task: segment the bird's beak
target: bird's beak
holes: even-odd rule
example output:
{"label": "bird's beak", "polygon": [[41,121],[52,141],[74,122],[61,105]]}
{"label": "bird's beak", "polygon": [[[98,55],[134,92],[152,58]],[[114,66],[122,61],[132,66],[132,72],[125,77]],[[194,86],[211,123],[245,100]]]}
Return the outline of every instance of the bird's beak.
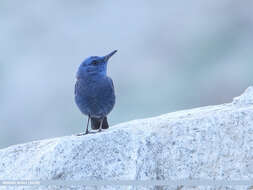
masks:
{"label": "bird's beak", "polygon": [[104,61],[107,62],[110,58],[110,56],[111,58],[113,54],[114,55],[117,51],[118,50],[114,50],[114,51],[105,56],[104,57]]}

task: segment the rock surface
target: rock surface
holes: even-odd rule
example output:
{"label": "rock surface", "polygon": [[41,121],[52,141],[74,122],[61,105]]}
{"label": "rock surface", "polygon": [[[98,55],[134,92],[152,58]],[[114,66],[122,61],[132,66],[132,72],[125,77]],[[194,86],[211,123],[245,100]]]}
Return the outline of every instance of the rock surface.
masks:
{"label": "rock surface", "polygon": [[[253,178],[253,87],[249,87],[242,95],[234,99],[233,103],[180,111],[163,115],[157,117],[133,121],[117,125],[104,132],[82,136],[69,136],[32,142],[8,147],[0,150],[0,180],[20,179],[65,180],[102,179],[113,180],[117,179],[126,180],[152,180],[203,179],[248,180]],[[245,189],[249,187],[206,187],[202,186],[196,187],[181,187],[169,186],[157,187],[105,186],[98,187],[92,186],[71,186],[67,187],[53,186],[40,187],[40,189],[134,189]],[[22,187],[6,187],[6,189],[23,189]],[[36,189],[35,187],[25,187],[24,189]]]}

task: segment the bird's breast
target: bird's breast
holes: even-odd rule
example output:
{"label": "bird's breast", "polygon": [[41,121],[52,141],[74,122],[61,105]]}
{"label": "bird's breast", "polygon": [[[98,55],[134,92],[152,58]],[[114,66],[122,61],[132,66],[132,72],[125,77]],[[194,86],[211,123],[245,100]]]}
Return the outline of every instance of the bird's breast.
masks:
{"label": "bird's breast", "polygon": [[107,115],[112,109],[115,103],[115,98],[114,89],[112,85],[105,79],[97,81],[95,80],[91,81],[85,80],[78,80],[76,81],[75,90],[75,101],[79,108],[84,114],[97,116],[99,117]]}

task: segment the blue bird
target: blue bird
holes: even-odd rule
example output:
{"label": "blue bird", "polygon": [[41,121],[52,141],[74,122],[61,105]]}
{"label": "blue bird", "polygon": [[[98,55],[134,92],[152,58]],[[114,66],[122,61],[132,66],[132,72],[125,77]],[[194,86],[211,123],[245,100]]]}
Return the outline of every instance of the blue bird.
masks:
{"label": "blue bird", "polygon": [[111,78],[107,76],[107,66],[108,60],[118,51],[116,50],[109,54],[101,57],[97,56],[92,56],[84,60],[80,65],[77,72],[76,77],[77,79],[75,85],[75,101],[78,107],[83,114],[88,116],[88,120],[85,133],[80,134],[78,135],[88,134],[89,120],[91,120],[91,128],[100,132],[103,128],[104,129],[110,128],[107,121],[107,116],[113,108],[115,104],[115,94],[113,82]]}

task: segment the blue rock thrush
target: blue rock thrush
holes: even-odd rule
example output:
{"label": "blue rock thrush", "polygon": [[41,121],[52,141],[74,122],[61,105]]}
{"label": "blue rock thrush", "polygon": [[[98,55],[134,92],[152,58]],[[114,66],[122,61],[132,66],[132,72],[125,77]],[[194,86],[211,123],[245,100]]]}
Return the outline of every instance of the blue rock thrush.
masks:
{"label": "blue rock thrush", "polygon": [[88,116],[88,120],[85,133],[81,133],[80,135],[88,134],[89,120],[91,120],[91,128],[100,132],[103,128],[104,129],[110,128],[107,121],[107,116],[113,108],[115,103],[115,95],[113,82],[111,78],[107,76],[107,63],[111,56],[115,54],[118,51],[116,50],[105,56],[101,57],[96,56],[92,56],[84,60],[79,67],[76,76],[77,80],[75,86],[75,101],[78,107],[82,113]]}

